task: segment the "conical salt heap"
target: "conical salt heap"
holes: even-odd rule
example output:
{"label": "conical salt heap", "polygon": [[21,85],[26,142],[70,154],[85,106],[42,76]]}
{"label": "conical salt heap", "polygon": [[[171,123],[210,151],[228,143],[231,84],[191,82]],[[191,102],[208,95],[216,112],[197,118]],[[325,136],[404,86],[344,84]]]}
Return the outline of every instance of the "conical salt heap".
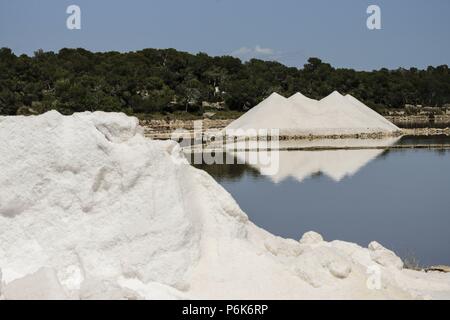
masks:
{"label": "conical salt heap", "polygon": [[[340,135],[377,134],[390,135],[396,133],[400,129],[355,98],[349,95],[344,97],[339,92],[335,91],[328,96],[319,101],[307,97],[298,92],[287,99],[278,94],[274,93],[232,123],[225,129],[227,135],[243,136],[246,130],[253,129],[279,129],[280,135],[285,136],[307,136],[311,135],[318,136]],[[238,128],[245,131],[235,132]]]}

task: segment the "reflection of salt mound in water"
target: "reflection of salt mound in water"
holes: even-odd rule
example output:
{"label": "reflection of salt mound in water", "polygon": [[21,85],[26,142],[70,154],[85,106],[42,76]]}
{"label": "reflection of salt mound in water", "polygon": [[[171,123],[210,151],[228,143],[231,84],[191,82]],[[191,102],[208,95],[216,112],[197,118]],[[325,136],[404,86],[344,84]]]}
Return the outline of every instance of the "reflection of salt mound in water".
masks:
{"label": "reflection of salt mound in water", "polygon": [[[252,224],[230,195],[207,174],[190,166],[180,154],[179,145],[173,142],[159,142],[144,138],[137,119],[110,113],[86,113],[65,117],[54,111],[37,117],[0,117],[0,299],[79,298],[116,299],[120,298],[245,299],[315,299],[411,298],[424,294],[449,296],[450,280],[436,275],[402,270],[402,262],[395,254],[374,242],[367,248],[341,241],[327,242],[314,232],[306,233],[299,241],[276,237]],[[374,290],[367,286],[367,270],[375,266],[382,276],[382,288]]]}
{"label": "reflection of salt mound in water", "polygon": [[[278,94],[274,93],[225,128],[227,136],[245,136],[250,135],[244,130],[278,129],[281,135],[286,136],[319,135],[317,136],[337,135],[372,134],[376,133],[391,134],[400,130],[374,111],[352,96],[345,97],[336,91],[319,101],[309,98],[298,92],[287,99]],[[236,130],[243,130],[237,133]]]}
{"label": "reflection of salt mound in water", "polygon": [[[267,152],[267,157],[274,162],[269,164],[266,160],[261,163],[258,162],[260,152],[254,151],[239,151],[235,153],[236,157],[241,161],[245,161],[263,174],[269,175],[272,180],[277,183],[291,177],[301,182],[306,178],[316,173],[323,173],[335,181],[339,181],[348,176],[352,176],[368,163],[384,152],[382,148],[375,149],[343,150],[292,151]],[[295,147],[302,148],[307,148],[310,143],[317,147],[317,146],[334,148],[339,147],[353,148],[364,147],[385,147],[393,144],[400,138],[388,138],[384,139],[369,140],[367,139],[361,140],[356,139],[334,140],[319,140],[300,142],[300,140]],[[296,144],[289,142],[280,142],[280,148],[293,148]],[[279,170],[272,171],[275,164]]]}
{"label": "reflection of salt mound in water", "polygon": [[328,151],[282,151],[280,154],[280,170],[278,174],[272,177],[275,182],[279,182],[289,177],[292,177],[299,181],[301,181],[315,173],[321,172],[338,182],[346,176],[351,176],[361,169],[365,165],[380,154],[382,150],[330,150]]}

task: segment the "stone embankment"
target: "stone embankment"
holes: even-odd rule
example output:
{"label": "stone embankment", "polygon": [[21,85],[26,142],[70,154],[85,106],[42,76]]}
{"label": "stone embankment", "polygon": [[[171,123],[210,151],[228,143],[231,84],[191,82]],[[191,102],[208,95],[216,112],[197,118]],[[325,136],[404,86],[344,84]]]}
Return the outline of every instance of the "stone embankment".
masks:
{"label": "stone embankment", "polygon": [[[194,120],[173,120],[169,121],[163,120],[141,120],[141,124],[145,129],[145,136],[155,139],[170,139],[173,131],[182,129],[188,132],[192,135],[194,131]],[[386,118],[395,124],[402,127],[402,133],[406,135],[450,135],[450,125],[437,128],[431,127],[426,127],[425,117],[421,116],[399,116],[391,117],[387,116]],[[202,131],[209,130],[218,131],[223,129],[235,119],[216,120],[212,119],[204,119],[202,122]],[[442,116],[442,118],[438,118],[438,123],[444,123],[446,120],[450,124],[450,116]],[[421,123],[423,127],[405,127],[402,124],[408,123],[410,124]],[[317,138],[315,137],[306,136],[301,138]],[[339,135],[333,138],[341,138]],[[426,124],[430,124],[429,120]]]}

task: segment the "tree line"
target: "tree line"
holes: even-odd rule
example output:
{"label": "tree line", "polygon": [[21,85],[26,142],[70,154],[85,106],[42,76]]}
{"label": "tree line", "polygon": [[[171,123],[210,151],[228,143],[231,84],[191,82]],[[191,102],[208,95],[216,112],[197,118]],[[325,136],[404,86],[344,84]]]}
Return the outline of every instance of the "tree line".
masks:
{"label": "tree line", "polygon": [[171,49],[145,49],[140,51],[123,53],[115,52],[93,52],[83,49],[61,49],[58,53],[39,50],[32,56],[24,55],[17,56],[8,48],[0,48],[0,114],[7,115],[42,113],[53,109],[65,114],[83,111],[121,111],[132,114],[168,113],[178,111],[201,113],[206,102],[218,103],[226,109],[244,111],[257,104],[274,91],[288,97],[298,91],[314,99],[320,99],[335,90],[354,96],[373,108],[401,108],[408,104],[438,107],[443,107],[450,104],[450,76],[448,66],[443,65],[422,70],[415,68],[390,70],[358,71],[342,68],[335,68],[317,58],[310,58],[302,69],[286,66],[278,62],[253,59],[246,62],[231,56],[212,57],[204,53],[192,54]]}

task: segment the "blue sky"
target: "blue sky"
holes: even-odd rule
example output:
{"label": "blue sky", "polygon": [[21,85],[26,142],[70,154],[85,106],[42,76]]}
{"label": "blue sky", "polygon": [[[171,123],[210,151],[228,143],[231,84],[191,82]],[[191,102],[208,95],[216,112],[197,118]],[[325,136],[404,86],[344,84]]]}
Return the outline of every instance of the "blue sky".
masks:
{"label": "blue sky", "polygon": [[[31,54],[39,48],[56,51],[64,47],[81,47],[95,51],[129,51],[147,48],[174,48],[195,53],[201,51],[213,55],[233,54],[244,59],[255,57],[279,61],[288,65],[301,67],[309,56],[318,57],[334,66],[368,70],[384,67],[392,68],[413,66],[421,68],[431,65],[450,64],[450,0],[231,0],[130,0],[126,1],[102,0],[0,0],[0,46],[10,47],[17,54],[25,53]],[[66,26],[66,8],[72,4],[80,5],[82,15],[82,30],[68,30]],[[367,8],[371,4],[380,5],[382,15],[382,30],[369,31],[366,26]]]}

